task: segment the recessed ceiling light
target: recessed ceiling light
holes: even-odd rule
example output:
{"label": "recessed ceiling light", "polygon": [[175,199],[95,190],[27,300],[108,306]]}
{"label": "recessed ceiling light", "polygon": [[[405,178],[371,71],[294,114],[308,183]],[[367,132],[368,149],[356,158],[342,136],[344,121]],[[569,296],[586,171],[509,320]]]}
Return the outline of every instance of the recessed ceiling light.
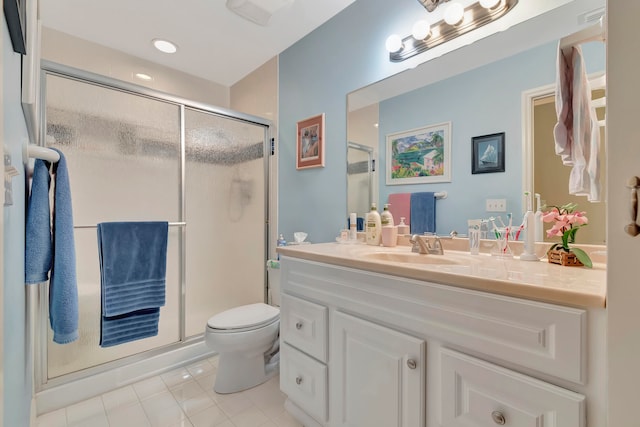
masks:
{"label": "recessed ceiling light", "polygon": [[142,80],[149,81],[153,79],[150,75],[143,73],[136,73],[135,76],[136,77]]}
{"label": "recessed ceiling light", "polygon": [[177,50],[177,46],[173,43],[167,40],[159,39],[153,39],[152,42],[155,48],[165,53],[175,53]]}

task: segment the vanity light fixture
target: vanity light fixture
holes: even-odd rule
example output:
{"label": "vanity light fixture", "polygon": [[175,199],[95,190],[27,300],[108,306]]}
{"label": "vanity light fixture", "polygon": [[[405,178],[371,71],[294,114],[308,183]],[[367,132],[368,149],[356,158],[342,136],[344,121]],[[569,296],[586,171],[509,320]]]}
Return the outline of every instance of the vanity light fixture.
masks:
{"label": "vanity light fixture", "polygon": [[160,51],[166,53],[173,53],[177,52],[177,48],[178,49],[176,44],[170,41],[163,39],[153,39],[152,42],[153,46]]}
{"label": "vanity light fixture", "polygon": [[412,34],[403,38],[397,35],[392,35],[387,38],[386,44],[390,61],[395,62],[403,61],[457,37],[487,24],[502,17],[517,5],[518,0],[485,0],[475,1],[465,8],[456,0],[417,0],[430,12],[435,10],[439,4],[450,2],[444,11],[444,19],[434,23],[417,21],[413,28]]}

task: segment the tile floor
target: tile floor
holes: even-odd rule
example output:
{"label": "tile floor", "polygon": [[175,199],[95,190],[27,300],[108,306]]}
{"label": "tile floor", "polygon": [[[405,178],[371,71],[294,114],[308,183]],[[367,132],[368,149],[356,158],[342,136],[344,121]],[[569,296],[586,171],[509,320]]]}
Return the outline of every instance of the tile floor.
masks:
{"label": "tile floor", "polygon": [[38,417],[36,427],[302,427],[299,423],[284,410],[285,395],[279,390],[278,376],[257,387],[238,393],[225,395],[214,393],[213,388],[217,367],[217,357],[214,357],[101,395],[56,411],[44,414]]}

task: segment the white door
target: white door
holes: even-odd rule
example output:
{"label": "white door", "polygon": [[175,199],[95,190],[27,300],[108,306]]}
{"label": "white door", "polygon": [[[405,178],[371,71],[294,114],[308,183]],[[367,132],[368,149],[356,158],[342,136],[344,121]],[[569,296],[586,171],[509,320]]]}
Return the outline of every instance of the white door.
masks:
{"label": "white door", "polygon": [[332,425],[344,427],[419,427],[424,425],[426,356],[425,341],[344,313],[336,312],[333,319],[331,351],[330,388],[331,402],[330,406]]}
{"label": "white door", "polygon": [[638,415],[640,372],[640,309],[640,284],[637,267],[640,254],[640,236],[634,237],[628,236],[622,228],[631,221],[629,208],[630,190],[624,187],[631,176],[640,176],[640,127],[637,122],[640,115],[640,57],[636,48],[640,43],[640,29],[636,23],[640,14],[640,2],[624,0],[607,0],[608,33],[607,38],[607,131],[608,166],[607,191],[609,195],[607,216],[608,284],[607,309],[608,315],[608,370],[609,378],[608,427],[640,426]]}

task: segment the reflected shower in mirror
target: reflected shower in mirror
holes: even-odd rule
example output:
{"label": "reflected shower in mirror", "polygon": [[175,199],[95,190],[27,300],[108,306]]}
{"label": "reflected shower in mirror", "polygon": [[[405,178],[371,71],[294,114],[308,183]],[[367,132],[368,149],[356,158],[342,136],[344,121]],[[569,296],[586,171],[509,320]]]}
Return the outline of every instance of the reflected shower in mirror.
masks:
{"label": "reflected shower in mirror", "polygon": [[[373,200],[373,173],[375,169],[373,159],[373,148],[368,146],[352,142],[348,142],[347,151],[347,173],[348,201],[348,212],[352,213],[356,213],[358,218],[364,218],[364,215],[369,209]],[[362,221],[358,221],[358,231],[363,231],[361,224]]]}
{"label": "reflected shower in mirror", "polygon": [[[547,166],[559,160],[553,151],[553,128],[556,118],[543,129],[537,121],[534,138],[535,156],[525,156],[526,151],[523,145],[526,129],[533,129],[533,114],[528,118],[524,113],[524,94],[536,88],[551,87],[555,84],[558,40],[547,42],[493,62],[467,68],[457,74],[442,72],[444,64],[429,63],[348,94],[347,140],[361,143],[354,133],[364,125],[361,115],[368,116],[369,123],[375,120],[378,127],[369,126],[376,133],[367,137],[374,150],[374,156],[379,167],[375,179],[373,200],[380,206],[387,202],[389,194],[426,191],[448,191],[449,198],[437,202],[437,234],[447,234],[452,230],[466,230],[468,219],[485,218],[513,213],[514,222],[520,224],[525,206],[523,192],[528,191],[541,193],[541,198],[549,204],[566,204],[565,198],[553,196],[550,190],[538,188],[540,179],[551,180],[558,187],[568,188],[567,176],[554,176]],[[384,181],[386,158],[386,135],[448,121],[452,122],[451,160],[452,178],[450,183],[401,185],[387,186]],[[505,132],[505,172],[472,174],[472,138],[478,136]],[[580,233],[579,243],[604,244],[603,201],[599,205],[588,202],[586,197],[578,198],[579,210],[586,211],[590,221],[591,232]],[[605,69],[605,54],[604,43],[595,41],[581,45],[588,76],[601,75]],[[505,199],[507,204],[506,212],[486,212],[486,199]],[[537,173],[530,185],[525,176],[535,163]],[[454,59],[442,57],[449,70],[456,68]],[[422,76],[426,82],[420,86],[414,81]],[[538,150],[538,145],[546,147],[551,154]],[[455,61],[462,62],[465,57],[460,54]],[[551,114],[555,115],[554,102],[551,102]],[[570,167],[563,166],[565,175],[569,173]],[[350,188],[347,195],[351,199],[353,193]],[[602,156],[599,163],[604,166],[605,160]]]}

